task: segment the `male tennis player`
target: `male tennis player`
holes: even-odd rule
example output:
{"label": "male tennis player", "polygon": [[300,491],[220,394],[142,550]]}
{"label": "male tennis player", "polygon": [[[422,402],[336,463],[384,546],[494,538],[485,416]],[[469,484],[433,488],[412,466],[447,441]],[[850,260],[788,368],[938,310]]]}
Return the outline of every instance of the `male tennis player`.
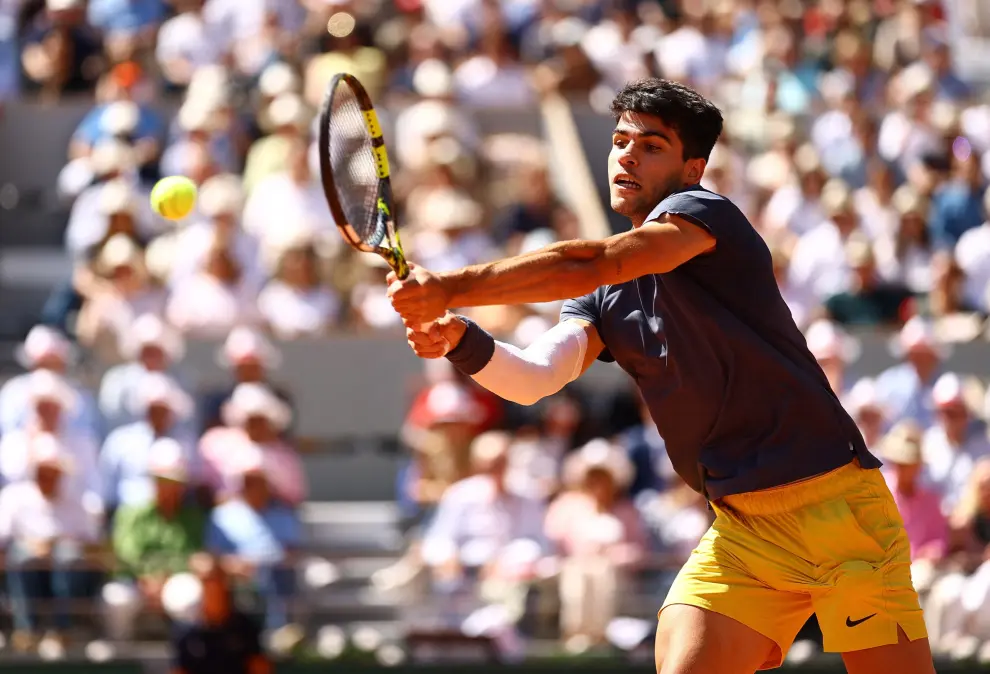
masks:
{"label": "male tennis player", "polygon": [[[429,333],[406,330],[411,346],[421,357],[445,356],[487,389],[507,399],[528,405],[573,381],[596,359],[616,362],[634,378],[648,404],[678,474],[710,500],[717,519],[678,576],[660,612],[656,646],[657,669],[662,674],[744,674],[779,666],[800,627],[816,611],[828,651],[841,652],[851,674],[930,674],[934,671],[923,616],[910,576],[909,544],[898,512],[873,457],[812,356],[775,284],[768,247],[735,204],[698,186],[724,121],[718,109],[698,93],[675,83],[652,79],[626,85],[611,105],[616,120],[609,163],[611,208],[630,219],[633,229],[600,241],[564,241],[528,254],[437,275],[419,267],[403,282],[390,277],[389,296],[409,327],[440,318]],[[496,341],[472,321],[446,312],[449,307],[545,302],[567,298],[559,323],[524,350]]]}

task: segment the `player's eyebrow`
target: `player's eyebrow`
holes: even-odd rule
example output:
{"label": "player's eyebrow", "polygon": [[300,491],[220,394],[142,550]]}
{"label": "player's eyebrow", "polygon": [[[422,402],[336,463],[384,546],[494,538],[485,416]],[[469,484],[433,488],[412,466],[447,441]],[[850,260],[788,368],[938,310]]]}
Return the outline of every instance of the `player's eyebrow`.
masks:
{"label": "player's eyebrow", "polygon": [[624,127],[616,127],[613,132],[613,135],[630,136],[635,136],[639,138],[658,138],[664,141],[669,145],[674,144],[671,136],[665,131],[653,129],[647,129],[641,130]]}

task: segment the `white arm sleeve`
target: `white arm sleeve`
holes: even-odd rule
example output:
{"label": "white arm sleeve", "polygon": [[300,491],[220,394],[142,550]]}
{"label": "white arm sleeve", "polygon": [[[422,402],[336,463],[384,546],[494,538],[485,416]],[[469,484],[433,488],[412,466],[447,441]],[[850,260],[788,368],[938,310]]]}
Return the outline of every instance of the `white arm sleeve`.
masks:
{"label": "white arm sleeve", "polygon": [[524,350],[496,340],[494,354],[486,366],[471,378],[488,390],[505,399],[519,404],[530,405],[549,395],[557,392],[581,374],[588,343],[587,335],[583,326],[573,321],[562,321],[546,332]]}

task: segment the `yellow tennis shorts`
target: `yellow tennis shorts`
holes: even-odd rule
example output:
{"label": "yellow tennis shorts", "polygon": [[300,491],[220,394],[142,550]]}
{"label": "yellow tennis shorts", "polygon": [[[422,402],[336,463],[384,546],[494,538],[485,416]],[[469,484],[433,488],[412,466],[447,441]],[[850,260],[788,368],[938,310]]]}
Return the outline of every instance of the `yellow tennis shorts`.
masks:
{"label": "yellow tennis shorts", "polygon": [[911,641],[927,636],[922,610],[911,580],[909,544],[900,514],[879,469],[865,470],[856,461],[826,474],[781,487],[726,497],[714,503],[715,521],[677,577],[663,605],[688,604],[731,617],[773,640],[779,648],[760,669],[779,667],[795,636],[813,612],[817,613],[827,652],[848,652],[897,643],[899,625]]}

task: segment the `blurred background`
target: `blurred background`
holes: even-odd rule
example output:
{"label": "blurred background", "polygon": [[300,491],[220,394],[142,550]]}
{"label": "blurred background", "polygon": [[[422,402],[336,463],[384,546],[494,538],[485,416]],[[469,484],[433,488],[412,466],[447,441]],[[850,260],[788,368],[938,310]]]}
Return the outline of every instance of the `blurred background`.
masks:
{"label": "blurred background", "polygon": [[[351,71],[369,88],[383,119],[407,252],[414,261],[437,271],[531,250],[561,239],[600,237],[627,225],[607,210],[608,103],[623,82],[652,74],[683,81],[715,100],[726,114],[726,130],[710,161],[703,185],[733,199],[768,241],[782,293],[834,387],[878,454],[906,522],[934,648],[948,671],[969,671],[990,660],[990,397],[990,332],[990,2],[970,0],[0,0],[0,647],[4,671],[238,672],[295,672],[419,665],[631,667],[651,672],[654,617],[678,568],[710,523],[706,503],[673,475],[658,434],[624,373],[602,363],[554,397],[528,408],[504,404],[439,362],[417,361],[386,298],[382,264],[341,244],[319,185],[314,113],[333,74]],[[501,338],[523,346],[556,321],[559,305],[472,309],[470,316]],[[201,187],[196,211],[176,224],[152,214],[147,196],[159,176],[185,174]],[[805,671],[842,671],[835,657],[823,656],[814,619],[799,636],[787,665]]]}

